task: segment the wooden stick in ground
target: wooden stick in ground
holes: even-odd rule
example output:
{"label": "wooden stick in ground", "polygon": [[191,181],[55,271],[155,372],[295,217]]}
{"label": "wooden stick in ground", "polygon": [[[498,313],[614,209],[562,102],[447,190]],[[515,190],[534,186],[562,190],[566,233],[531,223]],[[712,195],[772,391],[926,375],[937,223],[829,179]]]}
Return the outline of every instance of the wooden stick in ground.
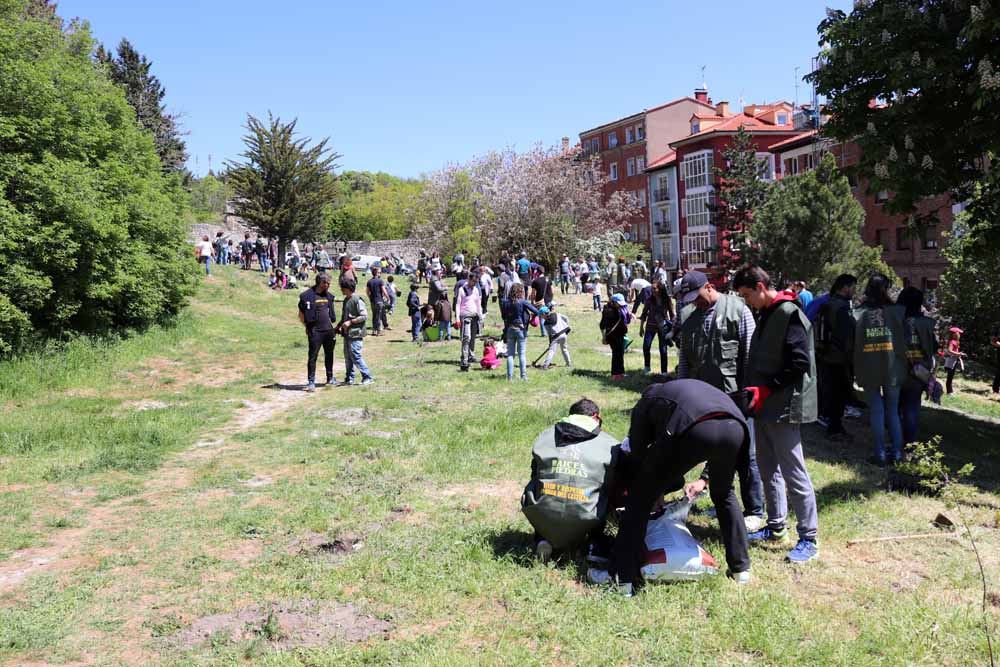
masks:
{"label": "wooden stick in ground", "polygon": [[939,532],[935,533],[927,533],[903,535],[881,537],[877,538],[862,538],[848,541],[846,546],[850,547],[858,544],[869,543],[918,539],[949,537],[955,537],[955,533],[945,532]]}

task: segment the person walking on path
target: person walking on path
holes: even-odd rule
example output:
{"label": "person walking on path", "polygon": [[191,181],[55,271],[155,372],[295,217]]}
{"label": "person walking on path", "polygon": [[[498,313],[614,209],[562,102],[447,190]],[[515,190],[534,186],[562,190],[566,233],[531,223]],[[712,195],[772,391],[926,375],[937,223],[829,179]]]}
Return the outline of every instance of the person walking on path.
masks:
{"label": "person walking on path", "polygon": [[458,290],[455,306],[455,314],[456,326],[460,327],[461,338],[460,371],[467,372],[471,363],[475,363],[474,350],[477,337],[481,328],[483,316],[481,293],[476,279],[470,276]]}
{"label": "person walking on path", "polygon": [[410,289],[406,304],[411,322],[412,342],[420,342],[420,335],[422,326],[421,305],[419,295],[419,285],[411,282]]}
{"label": "person walking on path", "polygon": [[750,541],[784,541],[786,534],[785,522],[787,513],[786,484],[797,518],[798,542],[785,558],[792,563],[805,563],[818,557],[818,518],[815,492],[805,463],[800,429],[802,424],[815,421],[817,414],[814,345],[809,322],[798,304],[794,293],[776,291],[767,272],[758,267],[749,266],[737,271],[732,286],[748,304],[759,312],[760,320],[752,336],[746,372],[748,410],[755,420],[757,462],[762,476],[767,512],[767,527],[748,535]]}
{"label": "person walking on path", "polygon": [[853,390],[853,346],[855,322],[852,312],[852,302],[857,281],[854,275],[842,274],[835,279],[827,299],[820,307],[815,317],[815,339],[818,373],[818,388],[820,424],[825,426],[827,438],[846,440],[850,437],[842,424],[843,415]]}
{"label": "person walking on path", "polygon": [[349,282],[341,284],[341,291],[344,297],[340,322],[336,329],[345,337],[345,384],[350,385],[354,384],[355,374],[355,368],[360,372],[362,378],[361,385],[368,385],[374,382],[369,370],[363,358],[363,345],[366,332],[366,324],[368,313],[364,302],[355,292],[356,284]]}
{"label": "person walking on path", "polygon": [[526,332],[531,318],[538,315],[538,310],[525,298],[524,285],[519,283],[511,286],[509,299],[504,300],[502,310],[506,334],[507,354],[507,381],[514,381],[514,356],[518,359],[521,380],[527,380],[526,365]]}
{"label": "person walking on path", "polygon": [[603,308],[601,321],[599,325],[603,335],[603,340],[611,349],[611,380],[616,381],[622,381],[625,377],[624,359],[625,349],[625,340],[632,317],[623,295],[615,293]]}
{"label": "person walking on path", "polygon": [[298,303],[299,317],[305,328],[308,344],[307,371],[307,391],[314,392],[317,360],[320,348],[323,348],[327,386],[337,386],[333,371],[334,354],[336,342],[336,333],[334,323],[336,319],[334,296],[329,292],[330,278],[329,274],[317,274],[315,285],[300,294]]}
{"label": "person walking on path", "polygon": [[[722,294],[707,279],[704,273],[693,271],[684,276],[678,288],[678,307],[683,307],[675,338],[679,352],[678,377],[700,379],[732,397],[745,389],[751,343],[756,327],[752,312],[741,297],[734,294]],[[747,455],[741,458],[737,468],[744,511],[744,521],[749,531],[753,532],[763,527],[764,506],[762,482],[757,462],[753,420],[749,420],[750,438]],[[699,481],[692,484],[696,492],[703,490],[710,478],[710,470],[707,466]]]}
{"label": "person walking on path", "polygon": [[905,287],[900,294],[896,303],[904,309],[904,320],[903,325],[906,344],[907,374],[900,389],[900,409],[902,424],[902,439],[904,448],[909,444],[916,441],[922,398],[927,388],[933,373],[937,347],[935,333],[937,322],[923,314],[924,292],[914,287]]}
{"label": "person walking on path", "polygon": [[956,326],[949,328],[949,336],[945,353],[945,360],[944,365],[947,370],[946,389],[946,393],[950,396],[953,392],[953,381],[956,370],[960,366],[964,372],[964,358],[966,354],[960,351],[960,343],[961,337],[964,331]]}
{"label": "person walking on path", "polygon": [[540,370],[549,370],[558,346],[561,350],[567,368],[572,366],[568,343],[568,335],[570,331],[569,319],[564,315],[551,310],[544,306],[538,309],[540,320],[544,319],[549,333],[549,347]]}
{"label": "person walking on path", "polygon": [[388,296],[386,285],[381,276],[381,269],[377,267],[372,269],[372,278],[367,281],[366,290],[371,309],[372,332],[374,336],[380,336],[382,329],[384,320],[383,315],[387,306]]}
{"label": "person walking on path", "polygon": [[685,472],[705,461],[715,471],[709,489],[712,500],[716,507],[730,577],[740,584],[749,583],[751,565],[746,532],[733,486],[734,471],[748,450],[749,428],[741,411],[729,396],[702,381],[686,379],[656,384],[646,389],[632,410],[629,434],[622,446],[623,459],[618,468],[616,483],[629,490],[613,549],[609,572],[628,595],[640,584],[646,528],[650,513],[664,494],[683,488]]}
{"label": "person walking on path", "polygon": [[902,433],[899,412],[900,389],[907,375],[906,354],[907,347],[903,328],[904,310],[893,304],[888,292],[891,282],[885,275],[874,275],[867,284],[862,305],[855,313],[856,320],[853,347],[853,365],[857,382],[863,389],[870,413],[870,424],[874,448],[870,463],[882,467],[886,466],[887,458],[884,442],[884,432],[887,426],[891,442],[893,461],[902,460]]}
{"label": "person walking on path", "polygon": [[196,252],[198,261],[205,265],[205,271],[206,275],[211,275],[211,267],[213,256],[213,248],[208,236],[203,234],[201,241],[196,244]]}

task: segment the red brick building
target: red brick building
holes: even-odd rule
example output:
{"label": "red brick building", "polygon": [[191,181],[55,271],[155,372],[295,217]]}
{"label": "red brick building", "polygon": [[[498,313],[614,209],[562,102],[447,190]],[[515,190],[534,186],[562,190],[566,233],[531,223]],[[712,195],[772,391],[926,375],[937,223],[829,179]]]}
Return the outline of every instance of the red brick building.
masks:
{"label": "red brick building", "polygon": [[[713,274],[718,261],[717,252],[723,245],[710,208],[713,203],[716,180],[712,168],[724,166],[722,152],[733,143],[733,138],[741,127],[749,132],[760,160],[763,177],[768,180],[780,178],[782,166],[770,150],[771,146],[802,133],[794,126],[792,105],[786,102],[762,105],[750,105],[732,113],[727,102],[721,102],[709,111],[703,109],[689,117],[689,135],[671,142],[669,146],[676,153],[672,160],[676,162],[676,190],[680,204],[677,226],[680,268],[702,270]],[[664,156],[658,156],[654,163],[662,164]]]}
{"label": "red brick building", "polygon": [[[918,214],[936,213],[939,222],[937,226],[928,228],[923,236],[913,236],[908,229],[906,216],[887,214],[885,204],[893,195],[888,192],[868,192],[868,182],[849,177],[854,195],[864,209],[866,216],[862,237],[866,245],[882,247],[884,260],[900,277],[905,285],[917,287],[923,290],[936,289],[946,264],[939,247],[940,233],[951,229],[954,217],[951,198],[945,195],[927,199],[919,207]],[[844,168],[858,165],[861,149],[853,142],[842,143],[822,138],[814,131],[809,131],[791,139],[774,144],[770,148],[777,162],[781,162],[786,173],[793,174],[812,169],[825,152],[831,152],[836,158],[839,167]]]}
{"label": "red brick building", "polygon": [[615,192],[622,192],[633,198],[640,210],[630,222],[627,230],[630,240],[651,246],[649,196],[646,169],[653,157],[667,152],[669,143],[689,133],[689,118],[696,113],[708,113],[714,110],[704,88],[695,91],[695,98],[686,97],[580,132],[581,147],[586,155],[599,154],[601,161],[601,167],[607,180],[604,190],[605,199]]}

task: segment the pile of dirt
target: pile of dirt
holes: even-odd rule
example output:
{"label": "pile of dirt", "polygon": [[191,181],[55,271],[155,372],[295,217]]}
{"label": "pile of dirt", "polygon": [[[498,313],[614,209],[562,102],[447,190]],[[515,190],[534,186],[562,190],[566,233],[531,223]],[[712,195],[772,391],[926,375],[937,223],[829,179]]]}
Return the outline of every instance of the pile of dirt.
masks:
{"label": "pile of dirt", "polygon": [[310,555],[343,556],[356,552],[364,546],[363,540],[360,536],[348,533],[342,534],[335,537],[322,533],[309,533],[303,537],[297,538],[291,543],[286,551],[291,555]]}
{"label": "pile of dirt", "polygon": [[302,599],[250,606],[234,612],[203,617],[171,637],[171,642],[181,649],[194,648],[210,640],[214,642],[223,639],[233,642],[265,640],[278,650],[323,647],[335,641],[358,642],[377,636],[385,636],[391,628],[387,622],[361,613],[350,604]]}

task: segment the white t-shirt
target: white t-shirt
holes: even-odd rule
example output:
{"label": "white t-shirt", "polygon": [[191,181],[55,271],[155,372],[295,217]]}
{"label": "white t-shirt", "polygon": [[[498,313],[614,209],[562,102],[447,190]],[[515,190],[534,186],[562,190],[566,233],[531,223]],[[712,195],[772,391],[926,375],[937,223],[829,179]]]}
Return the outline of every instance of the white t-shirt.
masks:
{"label": "white t-shirt", "polygon": [[651,287],[651,283],[643,279],[637,278],[632,281],[630,286],[632,290],[641,291],[647,287]]}
{"label": "white t-shirt", "polygon": [[602,295],[602,288],[600,283],[599,282],[595,282],[593,288],[593,294],[598,297]]}
{"label": "white t-shirt", "polygon": [[197,245],[200,252],[200,258],[210,257],[213,253],[212,243],[208,241],[200,241]]}

